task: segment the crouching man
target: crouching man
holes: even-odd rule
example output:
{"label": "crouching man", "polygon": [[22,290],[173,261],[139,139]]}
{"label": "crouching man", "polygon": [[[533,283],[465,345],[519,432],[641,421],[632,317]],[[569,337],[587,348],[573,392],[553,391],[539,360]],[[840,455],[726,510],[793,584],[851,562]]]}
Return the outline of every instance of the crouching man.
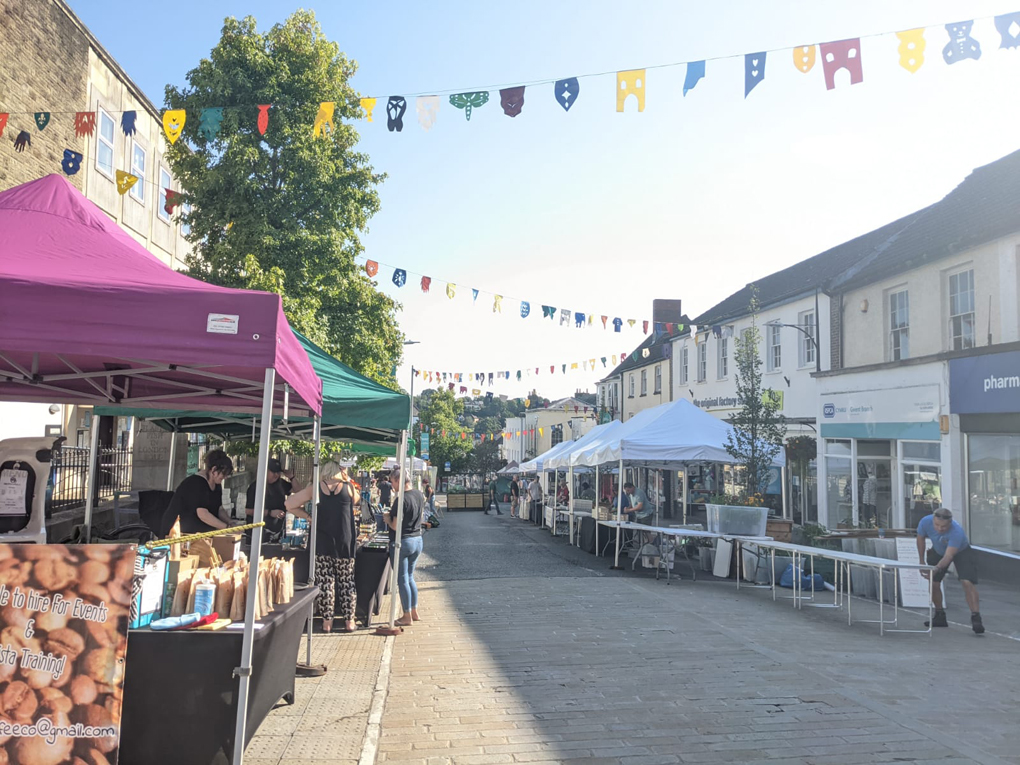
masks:
{"label": "crouching man", "polygon": [[[973,631],[979,635],[985,631],[979,610],[977,554],[971,547],[965,531],[952,517],[952,512],[946,508],[940,508],[931,515],[925,516],[918,525],[916,539],[920,562],[937,567],[934,572],[922,571],[924,578],[933,577],[932,597],[935,610],[932,627],[948,627],[940,583],[946,574],[950,563],[954,564],[964,590],[966,601],[971,610],[971,622]],[[932,548],[926,551],[926,542],[929,538],[932,542]]]}

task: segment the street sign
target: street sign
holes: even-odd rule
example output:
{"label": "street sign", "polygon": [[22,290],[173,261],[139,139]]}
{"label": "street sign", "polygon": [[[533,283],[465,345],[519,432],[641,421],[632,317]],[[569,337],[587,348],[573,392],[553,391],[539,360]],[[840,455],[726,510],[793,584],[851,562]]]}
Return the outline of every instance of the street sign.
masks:
{"label": "street sign", "polygon": [[451,468],[451,463],[447,460],[445,463],[445,470],[446,472],[450,472]]}

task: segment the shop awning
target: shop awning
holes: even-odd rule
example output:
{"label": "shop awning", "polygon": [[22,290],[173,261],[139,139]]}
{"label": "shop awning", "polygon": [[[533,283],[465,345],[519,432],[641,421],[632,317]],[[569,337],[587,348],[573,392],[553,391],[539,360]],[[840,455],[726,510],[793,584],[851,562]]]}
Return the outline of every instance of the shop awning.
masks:
{"label": "shop awning", "polygon": [[286,398],[292,414],[310,416],[321,409],[321,384],[305,352],[289,328],[279,295],[220,287],[192,279],[162,263],[61,176],[50,175],[0,193],[0,400],[133,407],[165,406],[207,411],[260,411],[267,370],[275,370],[274,408],[281,412]]}

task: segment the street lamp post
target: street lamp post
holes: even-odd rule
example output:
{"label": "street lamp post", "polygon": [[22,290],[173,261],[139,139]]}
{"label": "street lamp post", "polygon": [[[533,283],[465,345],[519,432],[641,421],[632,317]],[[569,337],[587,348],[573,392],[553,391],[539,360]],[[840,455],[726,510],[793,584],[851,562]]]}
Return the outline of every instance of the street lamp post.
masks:
{"label": "street lamp post", "polygon": [[806,325],[792,324],[777,322],[766,322],[766,326],[781,327],[787,327],[796,329],[803,333],[811,342],[815,350],[816,372],[821,372],[820,361],[820,346],[817,337],[817,312],[815,325]]}

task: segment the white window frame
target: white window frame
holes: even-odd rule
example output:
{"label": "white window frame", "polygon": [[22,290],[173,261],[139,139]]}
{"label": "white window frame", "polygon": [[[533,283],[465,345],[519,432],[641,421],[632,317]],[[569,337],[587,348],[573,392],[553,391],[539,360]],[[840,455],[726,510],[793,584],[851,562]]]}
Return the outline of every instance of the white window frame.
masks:
{"label": "white window frame", "polygon": [[[145,185],[146,187],[145,166],[147,163],[147,150],[136,140],[131,141],[130,172],[138,178],[138,181],[133,185],[129,191],[130,196],[144,206],[145,204]],[[135,164],[136,151],[142,151],[143,163],[141,170]]]}
{"label": "white window frame", "polygon": [[889,342],[889,361],[897,361],[910,358],[909,347],[909,294],[907,288],[888,292],[887,306],[888,310]]}
{"label": "white window frame", "polygon": [[[96,128],[97,136],[96,161],[95,165],[98,172],[112,180],[115,178],[116,163],[115,143],[116,139],[116,123],[111,115],[101,107],[97,107],[97,124]],[[110,169],[108,170],[100,164],[100,149],[103,145],[110,149]],[[108,141],[103,137],[102,128],[102,122],[104,117],[109,120],[112,127],[112,138]]]}
{"label": "white window frame", "polygon": [[640,373],[640,396],[644,397],[648,394],[647,385],[647,369],[642,369]]}
{"label": "white window frame", "polygon": [[[159,183],[157,203],[157,217],[169,225],[172,216],[165,210],[167,193],[166,189],[172,185],[173,180],[169,171],[161,165],[159,168]],[[164,175],[167,181],[166,186],[163,185]]]}
{"label": "white window frame", "polygon": [[[976,314],[974,269],[972,267],[949,274],[947,280],[949,324],[949,336],[950,350],[960,350],[975,347],[976,333]],[[969,283],[969,310],[960,311],[957,304],[957,313],[954,313],[953,281],[956,280],[965,275]],[[970,316],[970,330],[969,345],[966,336],[962,332],[965,319]],[[961,333],[957,335],[953,324],[959,319]],[[956,344],[959,337],[960,343]]]}
{"label": "white window frame", "polygon": [[189,223],[184,222],[186,216],[190,215],[193,208],[190,203],[184,203],[182,206],[182,212],[183,214],[181,219],[180,230],[181,235],[187,237],[191,231],[191,227]]}
{"label": "white window frame", "polygon": [[654,387],[653,394],[661,394],[662,390],[662,368],[661,364],[655,367],[654,380]]}
{"label": "white window frame", "polygon": [[803,328],[806,332],[800,332],[799,351],[799,364],[801,368],[816,366],[816,355],[817,350],[815,344],[818,330],[815,311],[813,309],[799,313],[797,325]]}
{"label": "white window frame", "polygon": [[629,376],[629,398],[635,398],[635,376],[632,372]]}
{"label": "white window frame", "polygon": [[717,378],[721,380],[728,376],[728,339],[724,337],[717,338]]}
{"label": "white window frame", "polygon": [[697,345],[697,380],[700,384],[706,382],[707,376],[707,338]]}
{"label": "white window frame", "polygon": [[767,346],[767,370],[770,372],[777,372],[782,370],[782,357],[781,326],[770,324],[768,327],[767,337],[768,341]]}
{"label": "white window frame", "polygon": [[689,381],[689,349],[686,344],[681,348],[680,367],[680,383],[686,385]]}

